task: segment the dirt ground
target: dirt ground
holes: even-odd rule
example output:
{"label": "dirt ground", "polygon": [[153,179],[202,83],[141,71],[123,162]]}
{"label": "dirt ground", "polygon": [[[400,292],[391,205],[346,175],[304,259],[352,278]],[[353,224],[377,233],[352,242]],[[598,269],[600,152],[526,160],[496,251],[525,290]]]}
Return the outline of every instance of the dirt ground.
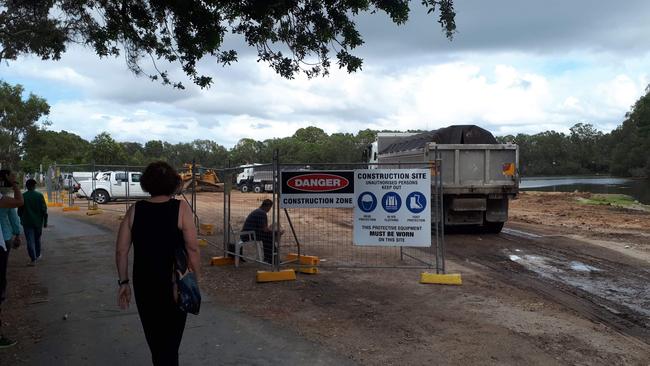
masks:
{"label": "dirt ground", "polygon": [[[585,206],[578,202],[579,193],[548,193],[526,192],[511,202],[510,221],[501,235],[459,234],[447,236],[447,270],[462,274],[463,286],[422,285],[417,282],[422,269],[376,269],[323,267],[318,275],[299,275],[297,281],[255,284],[255,272],[262,266],[248,262],[238,268],[207,266],[210,256],[217,255],[223,224],[223,201],[218,194],[199,194],[198,212],[202,222],[217,224],[217,234],[205,238],[218,245],[205,247],[202,290],[207,291],[223,306],[278,323],[359,363],[367,365],[496,364],[648,365],[650,358],[650,295],[647,284],[650,279],[650,212],[603,206]],[[351,222],[346,213],[330,216],[317,212],[297,214],[296,225],[321,233],[320,240],[337,243],[331,232],[344,233],[348,241]],[[232,227],[239,227],[246,213],[258,205],[266,195],[235,193],[231,197],[232,216],[238,218]],[[106,205],[101,215],[87,216],[84,210],[66,213],[116,230],[124,205]],[[321,256],[334,246],[312,247],[305,245],[304,250],[308,255],[318,251]],[[372,264],[381,263],[392,252],[386,251],[372,256]],[[18,296],[29,296],[29,291],[22,289]]]}
{"label": "dirt ground", "polygon": [[516,200],[511,201],[509,218],[512,223],[530,224],[543,232],[562,233],[579,239],[586,240],[595,245],[601,245],[650,262],[650,206],[639,206],[635,209],[627,209],[613,206],[580,204],[580,199],[590,198],[593,194],[580,192],[569,193],[559,192],[521,192]]}

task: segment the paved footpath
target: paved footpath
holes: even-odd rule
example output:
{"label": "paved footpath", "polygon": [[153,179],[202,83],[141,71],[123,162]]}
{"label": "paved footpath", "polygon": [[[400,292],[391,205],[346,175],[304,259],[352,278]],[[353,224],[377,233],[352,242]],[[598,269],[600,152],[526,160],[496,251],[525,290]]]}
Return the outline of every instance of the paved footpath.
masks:
{"label": "paved footpath", "polygon": [[[40,342],[27,346],[20,358],[30,365],[150,365],[150,357],[134,303],[128,311],[121,311],[116,304],[116,271],[114,265],[114,234],[101,228],[55,213],[50,213],[50,227],[44,233],[44,258],[35,269],[38,283],[47,289],[46,300],[29,307],[30,316],[34,317],[44,331]],[[224,309],[204,297],[200,316],[189,316],[180,351],[181,365],[341,365],[350,364],[349,360],[331,353],[269,322]],[[62,319],[68,314],[67,320]]]}

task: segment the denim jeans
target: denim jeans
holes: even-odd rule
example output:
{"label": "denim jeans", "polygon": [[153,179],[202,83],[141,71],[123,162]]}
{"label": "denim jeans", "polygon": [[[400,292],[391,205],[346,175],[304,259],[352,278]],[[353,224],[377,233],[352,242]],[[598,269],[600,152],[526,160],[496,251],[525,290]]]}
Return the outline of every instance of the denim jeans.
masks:
{"label": "denim jeans", "polygon": [[41,254],[41,242],[42,228],[38,227],[24,226],[24,232],[26,240],[26,245],[29,257],[34,262]]}

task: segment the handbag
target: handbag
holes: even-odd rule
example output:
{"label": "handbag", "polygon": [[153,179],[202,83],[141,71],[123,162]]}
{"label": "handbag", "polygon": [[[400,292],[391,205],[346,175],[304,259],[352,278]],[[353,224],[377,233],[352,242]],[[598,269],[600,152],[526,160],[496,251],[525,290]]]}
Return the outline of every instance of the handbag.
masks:
{"label": "handbag", "polygon": [[186,250],[184,245],[180,245],[175,249],[174,258],[174,273],[178,308],[184,312],[198,315],[199,313],[201,302],[201,296],[196,276],[189,268],[188,263]]}

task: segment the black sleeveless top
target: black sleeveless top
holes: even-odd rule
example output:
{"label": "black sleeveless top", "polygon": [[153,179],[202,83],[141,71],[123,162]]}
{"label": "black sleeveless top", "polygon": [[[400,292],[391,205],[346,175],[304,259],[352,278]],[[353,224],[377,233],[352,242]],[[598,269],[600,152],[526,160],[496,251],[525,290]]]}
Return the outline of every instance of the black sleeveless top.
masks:
{"label": "black sleeveless top", "polygon": [[168,202],[154,203],[146,201],[140,201],[135,204],[135,215],[131,231],[134,250],[133,279],[134,291],[139,292],[146,292],[155,297],[171,295],[174,250],[177,246],[184,245],[183,233],[178,227],[180,201],[172,198]]}

